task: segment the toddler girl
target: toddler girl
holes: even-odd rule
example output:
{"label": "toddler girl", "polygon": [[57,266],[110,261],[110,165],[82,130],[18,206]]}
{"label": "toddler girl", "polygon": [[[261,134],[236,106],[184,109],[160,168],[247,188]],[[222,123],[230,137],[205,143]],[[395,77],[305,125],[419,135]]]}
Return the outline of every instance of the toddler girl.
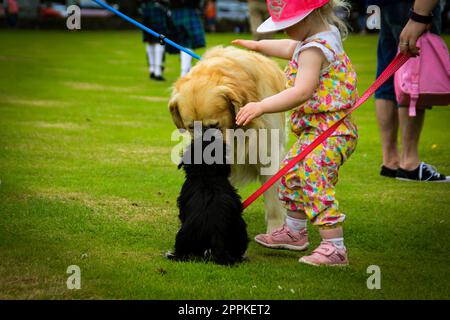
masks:
{"label": "toddler girl", "polygon": [[[356,73],[342,46],[341,37],[347,34],[346,24],[334,14],[334,9],[341,7],[348,9],[348,5],[340,0],[266,0],[271,17],[258,27],[258,32],[270,32],[283,30],[291,40],[265,40],[259,41],[235,40],[233,43],[264,54],[290,60],[286,72],[288,88],[280,93],[258,102],[251,102],[241,108],[236,117],[236,123],[244,126],[253,119],[265,113],[282,112],[293,109],[290,119],[291,129],[296,136],[296,141],[283,161],[283,166],[298,154],[324,131],[345,114],[347,109],[352,107],[357,98],[356,81]],[[288,211],[285,225],[271,233],[257,235],[254,241],[268,248],[281,248],[302,251],[308,248],[307,221],[319,227],[322,242],[311,254],[300,258],[299,262],[314,265],[348,265],[347,251],[344,242],[342,225],[346,217],[339,209],[335,194],[339,168],[355,150],[357,139],[357,128],[349,116],[330,137],[290,170],[281,180],[278,196]]]}

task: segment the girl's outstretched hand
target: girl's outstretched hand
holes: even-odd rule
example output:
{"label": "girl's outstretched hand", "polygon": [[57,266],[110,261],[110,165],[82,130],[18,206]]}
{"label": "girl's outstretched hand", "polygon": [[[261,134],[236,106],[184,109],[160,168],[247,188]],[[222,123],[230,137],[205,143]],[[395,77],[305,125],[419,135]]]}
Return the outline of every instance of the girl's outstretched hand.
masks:
{"label": "girl's outstretched hand", "polygon": [[236,45],[249,49],[249,50],[258,51],[258,41],[250,40],[237,39],[230,42],[235,45]]}
{"label": "girl's outstretched hand", "polygon": [[238,114],[236,116],[236,124],[240,126],[240,125],[244,126],[250,122],[250,121],[259,116],[263,114],[263,112],[262,107],[260,102],[250,102],[239,110]]}

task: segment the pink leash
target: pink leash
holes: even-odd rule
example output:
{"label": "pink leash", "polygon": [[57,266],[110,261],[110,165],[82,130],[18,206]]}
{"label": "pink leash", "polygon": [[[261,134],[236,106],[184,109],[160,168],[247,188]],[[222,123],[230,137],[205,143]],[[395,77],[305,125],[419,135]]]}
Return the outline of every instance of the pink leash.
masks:
{"label": "pink leash", "polygon": [[392,76],[410,57],[410,56],[399,53],[383,72],[376,80],[366,91],[363,95],[348,112],[344,116],[325,131],[315,140],[305,148],[302,152],[292,159],[272,177],[251,195],[243,202],[243,209],[247,208],[252,203],[278,180],[300,161],[303,159],[332,134],[346,118],[350,114],[354,111],[366,101],[367,101],[370,96],[374,94],[376,90]]}

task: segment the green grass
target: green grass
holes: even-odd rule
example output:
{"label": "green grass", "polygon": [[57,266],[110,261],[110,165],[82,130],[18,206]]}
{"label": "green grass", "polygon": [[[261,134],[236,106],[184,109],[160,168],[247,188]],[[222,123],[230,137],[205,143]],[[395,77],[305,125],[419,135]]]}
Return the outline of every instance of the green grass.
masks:
{"label": "green grass", "polygon": [[[166,107],[170,85],[179,73],[178,56],[168,56],[166,66],[167,83],[157,83],[148,81],[140,31],[124,31],[108,32],[0,31],[0,299],[48,299],[99,298],[128,299],[450,299],[449,211],[450,187],[446,184],[407,183],[381,178],[378,174],[381,158],[379,137],[372,99],[354,114],[360,130],[359,144],[356,152],[342,169],[337,189],[339,202],[348,217],[345,227],[346,243],[350,251],[351,266],[344,268],[318,268],[297,264],[299,254],[283,251],[272,251],[250,243],[248,253],[249,261],[235,267],[223,267],[208,263],[175,263],[167,261],[162,254],[172,248],[178,226],[176,200],[184,176],[170,160],[170,150],[176,143],[169,139],[174,127]],[[437,107],[428,112],[420,144],[422,159],[450,174],[450,133],[448,129],[450,109]],[[351,36],[344,44],[358,71],[360,94],[373,81],[376,64],[376,36]],[[250,237],[265,230],[262,199],[244,211]],[[79,265],[82,273],[82,290],[67,290],[66,285],[68,265]],[[368,265],[379,265],[382,273],[382,290],[368,290],[366,285]],[[230,34],[209,36],[207,45],[226,44],[236,36]],[[258,185],[253,184],[239,190],[245,199]],[[313,247],[319,240],[316,229],[311,228]]]}

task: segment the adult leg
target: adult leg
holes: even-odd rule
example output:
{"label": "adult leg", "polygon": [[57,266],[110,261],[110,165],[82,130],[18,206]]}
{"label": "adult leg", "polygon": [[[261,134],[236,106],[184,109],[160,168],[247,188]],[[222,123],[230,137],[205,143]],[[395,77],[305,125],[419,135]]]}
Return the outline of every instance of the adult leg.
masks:
{"label": "adult leg", "polygon": [[151,44],[150,43],[146,44],[146,50],[149,67],[149,71],[150,75],[154,75],[155,69],[155,44]]}
{"label": "adult leg", "polygon": [[[260,19],[258,26],[256,26],[256,28],[263,22],[268,18],[270,17],[270,15],[268,11],[266,3],[262,2],[260,3],[258,3],[258,7],[259,21]],[[272,39],[275,33],[272,32],[272,33],[257,34],[257,40],[270,39]]]}
{"label": "adult leg", "polygon": [[182,77],[186,75],[190,70],[191,69],[192,57],[188,54],[182,51],[181,51],[180,55],[181,63],[181,75]]}
{"label": "adult leg", "polygon": [[[421,163],[418,151],[419,139],[423,126],[425,114],[425,110],[421,109],[417,109],[415,118],[408,115],[408,108],[399,108],[398,115],[399,113],[402,148],[402,152],[400,158],[400,166],[401,168],[409,171],[414,170],[419,167],[420,161]],[[436,34],[440,34],[441,30],[441,10],[438,4],[433,11],[433,17],[434,15],[431,31]],[[394,36],[398,39],[400,32],[397,28]]]}
{"label": "adult leg", "polygon": [[402,150],[400,158],[400,168],[411,171],[417,168],[420,164],[420,160],[418,150],[419,140],[423,125],[424,121],[425,114],[425,110],[417,109],[415,118],[408,115],[408,108],[401,107],[398,111],[400,123],[400,128],[402,140]]}
{"label": "adult leg", "polygon": [[376,99],[375,103],[376,109],[376,114],[379,126],[381,139],[383,163],[384,166],[390,169],[398,169],[400,163],[400,159],[397,146],[397,137],[399,120],[398,119],[398,110],[395,101],[386,99]]}
{"label": "adult leg", "polygon": [[421,161],[419,155],[418,150],[419,140],[423,125],[425,116],[425,110],[417,109],[415,117],[409,117],[409,112],[408,108],[403,107],[399,109],[400,127],[402,135],[402,151],[400,159],[400,166],[397,172],[397,178],[403,180],[435,182],[450,182],[450,178],[439,172],[432,166]]}
{"label": "adult leg", "polygon": [[248,3],[248,7],[250,19],[250,26],[252,35],[254,40],[259,40],[259,36],[257,32],[256,31],[257,27],[262,23],[262,19],[260,15],[258,3],[257,1],[249,1]]}
{"label": "adult leg", "polygon": [[[375,98],[376,114],[380,130],[382,150],[383,166],[393,170],[398,169],[400,164],[400,158],[397,146],[398,122],[398,116],[393,79],[392,77],[376,91]],[[377,55],[377,77],[383,72],[396,55],[397,51],[397,41],[396,34],[403,24],[403,18],[400,18],[402,9],[399,4],[392,4],[383,7],[381,11],[381,27],[378,44]],[[387,176],[395,177],[395,171]]]}
{"label": "adult leg", "polygon": [[164,80],[164,78],[162,76],[162,67],[165,49],[165,46],[160,44],[156,44],[155,47],[155,62],[154,71],[155,75],[158,80]]}

